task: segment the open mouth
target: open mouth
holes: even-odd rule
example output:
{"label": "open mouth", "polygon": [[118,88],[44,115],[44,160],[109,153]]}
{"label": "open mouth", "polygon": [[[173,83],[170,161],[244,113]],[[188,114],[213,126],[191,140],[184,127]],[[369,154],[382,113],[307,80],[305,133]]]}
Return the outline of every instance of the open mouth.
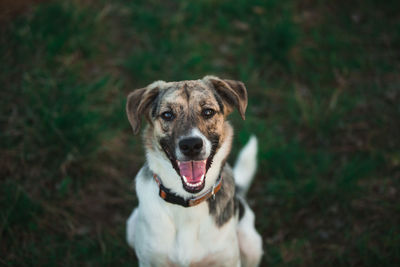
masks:
{"label": "open mouth", "polygon": [[173,167],[181,178],[182,183],[184,190],[190,193],[197,193],[201,191],[205,186],[206,173],[211,166],[215,154],[219,145],[219,136],[215,136],[211,138],[212,145],[211,152],[207,159],[200,160],[196,160],[180,161],[176,159],[175,153],[173,153],[174,149],[170,144],[173,143],[167,139],[161,139],[160,144],[167,157],[170,161]]}
{"label": "open mouth", "polygon": [[178,161],[177,159],[177,163],[182,181],[184,189],[191,193],[198,193],[204,188],[205,184],[205,177],[207,169],[207,160],[192,161]]}

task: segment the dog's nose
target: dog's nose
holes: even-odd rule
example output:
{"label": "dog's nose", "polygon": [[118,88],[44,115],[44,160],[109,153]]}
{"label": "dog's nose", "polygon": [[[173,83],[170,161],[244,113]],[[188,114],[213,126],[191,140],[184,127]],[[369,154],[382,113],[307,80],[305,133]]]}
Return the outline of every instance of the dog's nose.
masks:
{"label": "dog's nose", "polygon": [[179,143],[179,147],[182,153],[186,156],[193,157],[193,156],[197,156],[201,151],[203,146],[203,142],[201,138],[193,137],[189,137],[191,138],[186,138],[181,140]]}

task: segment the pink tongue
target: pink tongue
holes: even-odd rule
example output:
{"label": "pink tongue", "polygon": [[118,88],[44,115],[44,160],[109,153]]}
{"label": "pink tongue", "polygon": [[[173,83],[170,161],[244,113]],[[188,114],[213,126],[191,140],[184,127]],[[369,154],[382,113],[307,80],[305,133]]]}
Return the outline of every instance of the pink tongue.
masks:
{"label": "pink tongue", "polygon": [[192,184],[200,182],[202,178],[205,173],[206,165],[206,161],[204,160],[202,161],[183,161],[178,163],[181,175],[186,177],[187,182]]}

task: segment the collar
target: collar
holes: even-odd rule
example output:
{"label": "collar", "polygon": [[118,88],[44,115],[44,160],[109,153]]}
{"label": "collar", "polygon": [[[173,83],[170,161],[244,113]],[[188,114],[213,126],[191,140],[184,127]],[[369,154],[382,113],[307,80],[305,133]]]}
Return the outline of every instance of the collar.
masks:
{"label": "collar", "polygon": [[153,178],[157,183],[159,187],[159,196],[166,201],[170,203],[179,205],[185,207],[191,207],[197,205],[206,200],[210,198],[215,199],[215,194],[220,190],[222,183],[222,176],[220,175],[215,184],[208,190],[202,194],[196,197],[186,199],[173,193],[161,183],[161,181],[157,175],[153,173]]}

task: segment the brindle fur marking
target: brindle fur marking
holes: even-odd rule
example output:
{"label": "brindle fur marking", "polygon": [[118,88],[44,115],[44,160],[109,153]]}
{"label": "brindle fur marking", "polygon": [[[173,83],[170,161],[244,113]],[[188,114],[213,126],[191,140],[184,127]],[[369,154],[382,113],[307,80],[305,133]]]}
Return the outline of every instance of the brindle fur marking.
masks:
{"label": "brindle fur marking", "polygon": [[222,178],[222,185],[220,191],[215,195],[215,199],[211,198],[207,200],[209,208],[211,214],[214,218],[216,223],[219,227],[223,226],[236,212],[235,197],[235,187],[233,175],[231,168],[226,164],[223,169],[222,174],[221,172]]}

